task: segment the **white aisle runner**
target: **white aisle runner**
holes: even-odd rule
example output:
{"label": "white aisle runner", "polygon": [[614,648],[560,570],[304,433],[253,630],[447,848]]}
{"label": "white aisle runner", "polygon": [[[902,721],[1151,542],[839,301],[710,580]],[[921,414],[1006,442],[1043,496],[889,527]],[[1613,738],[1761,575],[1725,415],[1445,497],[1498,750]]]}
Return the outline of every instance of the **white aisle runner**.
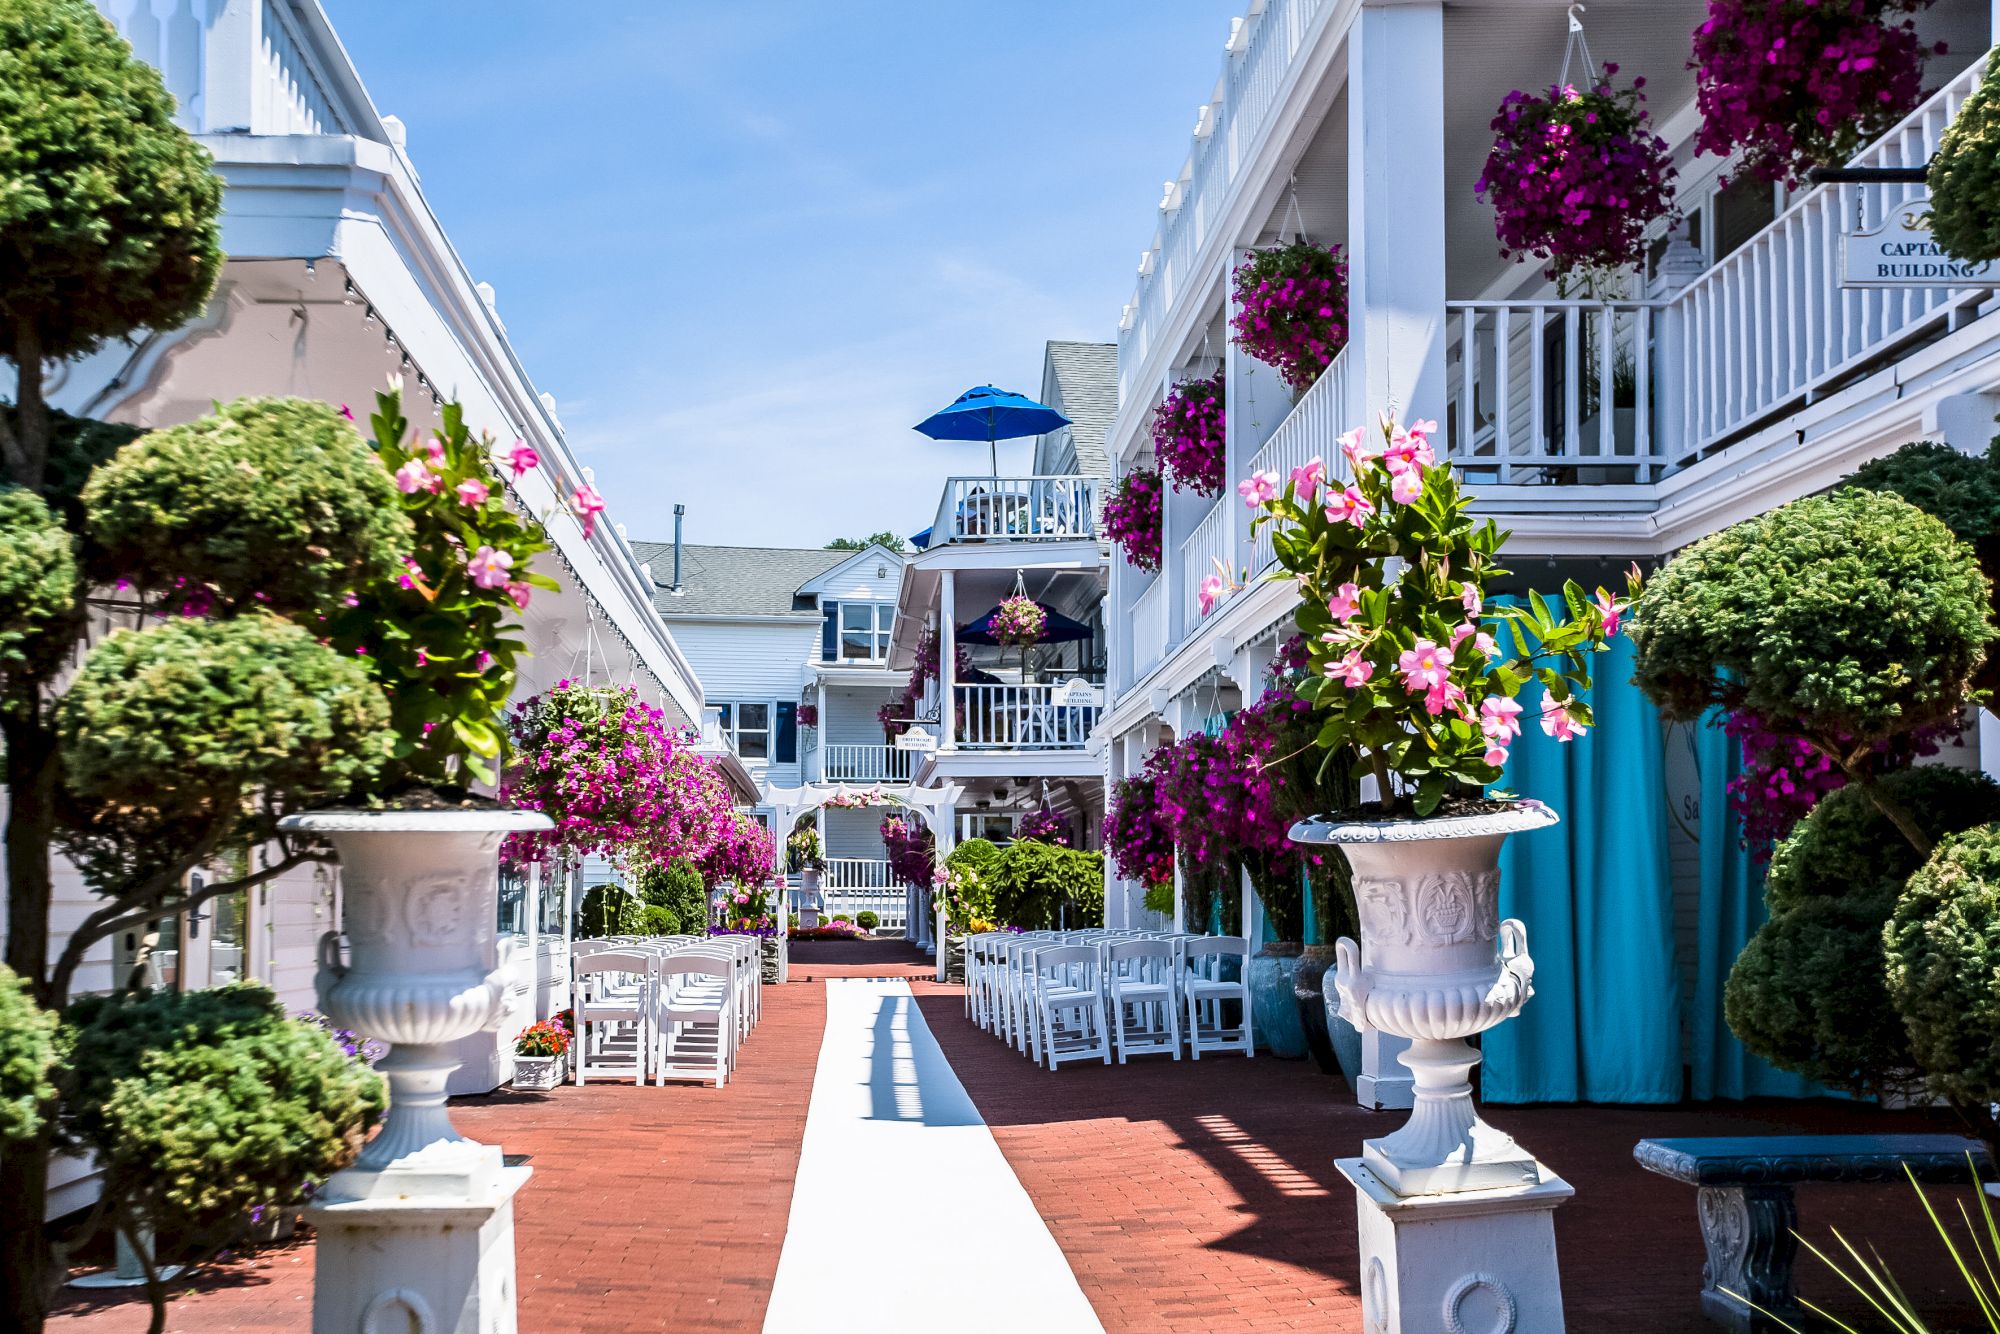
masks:
{"label": "white aisle runner", "polygon": [[[824,1334],[829,1331],[992,1331],[1081,1334],[1102,1329],[1061,1252],[930,1032],[905,981],[883,979],[827,980],[827,1018],[804,1135],[789,1222],[764,1327],[766,1334]],[[1023,1061],[1023,1077],[1039,1073]]]}

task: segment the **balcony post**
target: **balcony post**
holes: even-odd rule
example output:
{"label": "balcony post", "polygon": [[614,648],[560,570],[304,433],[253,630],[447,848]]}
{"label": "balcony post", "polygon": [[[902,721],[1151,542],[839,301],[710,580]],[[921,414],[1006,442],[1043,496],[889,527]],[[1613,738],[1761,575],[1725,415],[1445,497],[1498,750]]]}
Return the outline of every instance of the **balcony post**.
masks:
{"label": "balcony post", "polygon": [[828,743],[828,704],[825,678],[819,678],[815,685],[816,710],[815,733],[815,751],[819,782],[826,781],[826,762]]}
{"label": "balcony post", "polygon": [[[1688,378],[1692,371],[1685,349],[1685,317],[1682,303],[1673,300],[1707,268],[1701,251],[1688,241],[1685,221],[1672,231],[1647,291],[1648,299],[1662,303],[1653,313],[1651,364],[1655,423],[1651,441],[1653,454],[1671,460],[1689,451],[1695,443],[1690,437],[1692,424],[1687,420]],[[1664,468],[1652,468],[1647,480],[1658,480]]]}
{"label": "balcony post", "polygon": [[956,677],[956,570],[942,572],[940,594],[939,729],[938,748],[941,752],[955,750],[956,701],[955,697]]}
{"label": "balcony post", "polygon": [[1349,37],[1349,156],[1350,320],[1351,403],[1359,409],[1359,425],[1392,408],[1405,417],[1444,418],[1446,407],[1445,344],[1446,291],[1443,10],[1440,0],[1365,0]]}

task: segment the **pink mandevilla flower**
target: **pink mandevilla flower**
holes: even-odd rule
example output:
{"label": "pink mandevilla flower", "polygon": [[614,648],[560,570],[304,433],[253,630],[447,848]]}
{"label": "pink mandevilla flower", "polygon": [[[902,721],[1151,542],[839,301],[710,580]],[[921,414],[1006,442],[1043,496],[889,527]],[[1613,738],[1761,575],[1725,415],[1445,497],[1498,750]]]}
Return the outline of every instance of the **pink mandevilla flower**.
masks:
{"label": "pink mandevilla flower", "polygon": [[518,481],[530,470],[538,466],[540,461],[538,451],[532,446],[521,440],[517,440],[508,455],[508,463],[514,480]]}
{"label": "pink mandevilla flower", "polygon": [[489,497],[490,491],[486,484],[476,479],[468,478],[457,485],[455,492],[460,505],[470,508],[476,508],[485,504]]}
{"label": "pink mandevilla flower", "polygon": [[1424,488],[1420,469],[1412,467],[1394,474],[1391,481],[1391,497],[1395,502],[1405,505],[1412,504],[1421,497]]}
{"label": "pink mandevilla flower", "polygon": [[1291,470],[1290,480],[1295,489],[1297,502],[1304,507],[1314,504],[1327,479],[1326,465],[1321,457],[1315,457],[1302,466]]}
{"label": "pink mandevilla flower", "polygon": [[1426,639],[1418,639],[1412,648],[1401,652],[1396,669],[1403,674],[1406,689],[1411,693],[1420,693],[1447,681],[1453,658],[1452,650]]}
{"label": "pink mandevilla flower", "polygon": [[1350,621],[1359,609],[1359,588],[1353,581],[1341,584],[1334,597],[1328,601],[1328,612],[1334,619],[1343,623]]}
{"label": "pink mandevilla flower", "polygon": [[1566,703],[1550,697],[1544,700],[1540,722],[1544,732],[1563,743],[1583,736],[1588,729],[1571,716]]}
{"label": "pink mandevilla flower", "polygon": [[394,474],[394,480],[398,490],[405,494],[413,494],[420,490],[435,489],[435,478],[424,466],[421,461],[413,458],[405,462]]}
{"label": "pink mandevilla flower", "polygon": [[1362,654],[1361,649],[1352,649],[1340,659],[1328,663],[1327,673],[1330,677],[1337,676],[1350,689],[1366,683],[1373,676],[1373,665]]}
{"label": "pink mandevilla flower", "polygon": [[512,554],[483,544],[468,562],[467,571],[475,586],[485,589],[504,588],[509,584],[509,575],[513,562]]}
{"label": "pink mandevilla flower", "polygon": [[1248,508],[1256,509],[1275,498],[1278,492],[1279,478],[1275,472],[1260,471],[1238,484],[1238,490]]}
{"label": "pink mandevilla flower", "polygon": [[581,523],[584,536],[588,538],[593,534],[596,518],[606,507],[604,499],[591,483],[586,482],[576,490],[569,503],[569,508]]}
{"label": "pink mandevilla flower", "polygon": [[1375,507],[1358,488],[1350,486],[1340,491],[1329,490],[1324,513],[1329,522],[1347,522],[1358,528],[1365,526],[1368,515],[1375,512]]}

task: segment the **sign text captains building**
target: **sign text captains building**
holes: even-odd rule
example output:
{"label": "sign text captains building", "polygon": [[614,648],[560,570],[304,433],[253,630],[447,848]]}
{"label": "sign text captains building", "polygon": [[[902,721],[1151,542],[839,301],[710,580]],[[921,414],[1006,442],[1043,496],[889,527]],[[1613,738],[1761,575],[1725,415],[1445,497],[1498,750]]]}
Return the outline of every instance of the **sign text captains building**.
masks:
{"label": "sign text captains building", "polygon": [[1896,208],[1873,230],[1851,232],[1843,237],[1842,287],[1856,288],[1883,287],[1979,287],[2000,285],[2000,262],[1963,263],[1948,255],[1930,236],[1927,199]]}

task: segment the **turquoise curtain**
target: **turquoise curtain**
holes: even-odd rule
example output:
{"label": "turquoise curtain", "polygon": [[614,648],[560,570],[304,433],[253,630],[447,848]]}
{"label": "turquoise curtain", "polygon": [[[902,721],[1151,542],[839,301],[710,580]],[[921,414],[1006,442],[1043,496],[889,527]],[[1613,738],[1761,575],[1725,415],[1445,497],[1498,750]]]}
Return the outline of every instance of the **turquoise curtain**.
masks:
{"label": "turquoise curtain", "polygon": [[1694,1099],[1827,1096],[1829,1091],[1805,1077],[1778,1070],[1747,1051],[1728,1028],[1723,1013],[1724,984],[1735,959],[1766,918],[1762,892],[1764,868],[1741,845],[1741,827],[1728,802],[1727,785],[1740,771],[1740,746],[1722,731],[1720,710],[1712,710],[1695,729],[1693,741],[1700,778],[1700,884],[1695,992],[1690,1005],[1691,1095]]}
{"label": "turquoise curtain", "polygon": [[1520,696],[1524,734],[1515,742],[1502,783],[1504,789],[1545,802],[1562,817],[1557,827],[1511,837],[1502,851],[1501,915],[1522,918],[1535,967],[1533,996],[1519,1015],[1484,1034],[1481,1095],[1487,1102],[1678,1102],[1682,1095],[1680,986],[1675,961],[1661,729],[1658,713],[1633,684],[1633,648],[1622,635],[1592,665],[1595,684],[1585,697],[1596,718],[1587,737],[1564,745],[1545,735],[1538,724],[1544,692],[1533,683]]}

